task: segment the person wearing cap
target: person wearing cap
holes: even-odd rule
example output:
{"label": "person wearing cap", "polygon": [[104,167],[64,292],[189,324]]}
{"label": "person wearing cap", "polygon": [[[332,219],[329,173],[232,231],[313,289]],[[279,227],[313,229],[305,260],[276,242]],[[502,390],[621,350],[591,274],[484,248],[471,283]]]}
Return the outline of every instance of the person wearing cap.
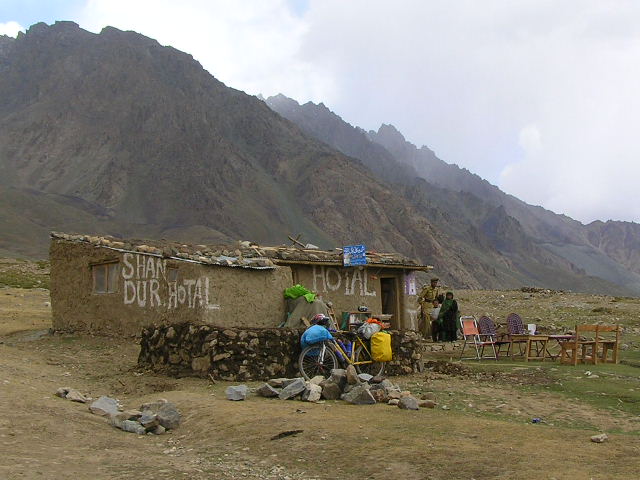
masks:
{"label": "person wearing cap", "polygon": [[438,283],[439,279],[436,277],[432,277],[429,285],[424,285],[418,297],[418,302],[420,309],[419,329],[425,339],[430,337],[430,330],[431,324],[430,313],[433,307],[433,301],[438,299],[440,293]]}

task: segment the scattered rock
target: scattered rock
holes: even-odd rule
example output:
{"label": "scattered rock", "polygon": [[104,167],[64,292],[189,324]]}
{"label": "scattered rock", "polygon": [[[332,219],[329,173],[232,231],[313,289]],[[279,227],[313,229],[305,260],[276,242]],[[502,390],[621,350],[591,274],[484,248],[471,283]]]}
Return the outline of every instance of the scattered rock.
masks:
{"label": "scattered rock", "polygon": [[81,403],[86,403],[91,399],[84,395],[79,391],[75,389],[68,387],[61,387],[56,390],[55,395],[62,398]]}
{"label": "scattered rock", "polygon": [[292,382],[285,386],[279,394],[279,398],[282,400],[286,400],[294,398],[299,395],[305,390],[306,386],[306,382],[301,378],[297,378]]}
{"label": "scattered rock", "polygon": [[67,393],[72,389],[69,387],[61,387],[56,390],[55,395],[61,398],[66,398]]}
{"label": "scattered rock", "polygon": [[361,383],[356,370],[354,366],[349,364],[346,370],[346,375],[347,383],[351,385],[355,385],[359,383]]}
{"label": "scattered rock", "polygon": [[274,387],[268,383],[266,383],[257,389],[256,393],[261,396],[264,397],[269,398],[278,397],[280,392],[280,390]]}
{"label": "scattered rock", "polygon": [[316,402],[321,399],[322,389],[323,388],[316,384],[309,383],[304,391],[302,395],[302,400],[310,402]]}
{"label": "scattered rock", "polygon": [[225,393],[227,399],[233,401],[241,401],[245,400],[248,392],[248,389],[246,385],[239,385],[237,386],[230,386],[226,388]]}
{"label": "scattered rock", "polygon": [[118,413],[119,411],[119,406],[118,401],[110,397],[105,396],[101,396],[89,406],[89,410],[94,414],[102,416],[107,416],[109,417]]}
{"label": "scattered rock", "polygon": [[157,425],[151,432],[156,435],[161,435],[165,433],[166,431],[165,427],[161,426],[163,425]]}
{"label": "scattered rock", "polygon": [[387,391],[385,388],[385,391],[387,395],[388,398],[393,399],[398,399],[402,398],[401,392],[395,391]]}
{"label": "scattered rock", "polygon": [[142,414],[143,413],[138,410],[124,410],[126,411],[119,412],[114,415],[110,416],[113,418],[117,418],[121,420],[121,421],[128,420],[133,420],[137,421],[142,415]]}
{"label": "scattered rock", "polygon": [[336,384],[342,391],[347,383],[347,378],[345,369],[333,369],[330,376],[329,380]]}
{"label": "scattered rock", "polygon": [[301,377],[298,377],[294,378],[288,379],[284,379],[282,383],[282,387],[285,388],[289,385],[295,382],[300,380],[304,381],[305,380]]}
{"label": "scattered rock", "polygon": [[602,434],[591,436],[590,441],[596,443],[602,443],[608,440],[608,438],[607,434],[603,433]]}
{"label": "scattered rock", "polygon": [[89,398],[82,394],[82,393],[75,389],[70,389],[66,395],[66,399],[76,402],[81,403],[87,403],[89,400]]}
{"label": "scattered rock", "polygon": [[122,423],[120,428],[124,431],[141,435],[144,435],[146,432],[145,428],[139,423],[135,421],[130,420],[126,420],[122,422]]}
{"label": "scattered rock", "polygon": [[162,399],[155,402],[147,403],[143,404],[140,408],[142,414],[148,413],[156,415],[159,422],[165,429],[170,430],[177,428],[181,421],[181,415],[174,404],[164,399]]}
{"label": "scattered rock", "polygon": [[431,392],[426,392],[422,394],[420,398],[423,400],[429,400],[436,401],[436,397],[435,393]]}
{"label": "scattered rock", "polygon": [[286,378],[276,378],[274,379],[270,379],[267,383],[271,386],[277,388],[281,388],[285,387],[284,382],[290,380]]}
{"label": "scattered rock", "polygon": [[314,377],[308,382],[311,384],[320,385],[325,379],[325,377],[321,375],[319,375]]}
{"label": "scattered rock", "polygon": [[148,411],[147,411],[141,415],[138,421],[138,423],[144,427],[148,431],[152,430],[156,427],[160,425],[157,415],[152,414]]}
{"label": "scattered rock", "polygon": [[340,398],[341,393],[340,387],[335,383],[329,379],[321,383],[322,392],[321,397],[327,400],[336,400]]}
{"label": "scattered rock", "polygon": [[403,396],[399,401],[398,406],[400,409],[417,410],[419,409],[418,402],[418,401],[415,397],[411,396]]}
{"label": "scattered rock", "polygon": [[376,402],[374,398],[368,388],[368,384],[361,384],[353,387],[351,391],[342,395],[342,399],[349,403],[357,405],[364,405],[375,404]]}
{"label": "scattered rock", "polygon": [[434,409],[437,404],[435,401],[426,399],[428,400],[421,400],[418,402],[418,406],[421,408],[427,408]]}
{"label": "scattered rock", "polygon": [[366,383],[370,383],[373,378],[375,378],[371,375],[366,373],[361,373],[356,376],[361,380],[361,381]]}
{"label": "scattered rock", "polygon": [[370,385],[371,384],[378,384],[384,381],[385,379],[385,377],[378,375],[373,377],[369,380]]}
{"label": "scattered rock", "polygon": [[398,399],[389,399],[387,403],[389,404],[387,405],[397,406],[399,404],[400,400]]}
{"label": "scattered rock", "polygon": [[387,395],[385,390],[381,388],[377,389],[371,389],[370,392],[373,397],[376,401],[378,403],[386,403],[389,399]]}

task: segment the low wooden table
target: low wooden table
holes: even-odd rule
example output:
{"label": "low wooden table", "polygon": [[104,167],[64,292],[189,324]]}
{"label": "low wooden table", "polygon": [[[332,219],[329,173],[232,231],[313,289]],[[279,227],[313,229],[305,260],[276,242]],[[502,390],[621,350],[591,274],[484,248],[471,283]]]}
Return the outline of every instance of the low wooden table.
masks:
{"label": "low wooden table", "polygon": [[560,352],[555,354],[549,351],[549,348],[552,348],[552,346],[557,346],[555,347],[561,348],[560,343],[572,340],[576,337],[570,334],[565,334],[563,335],[548,335],[549,342],[554,342],[555,340],[555,345],[549,343],[547,350],[547,354],[551,359],[555,360],[560,356]]}
{"label": "low wooden table", "polygon": [[533,360],[539,360],[544,361],[547,357],[548,352],[547,351],[549,336],[547,335],[529,335],[526,334],[522,335],[512,335],[512,340],[516,342],[524,340],[526,345],[525,348],[524,358],[526,362]]}

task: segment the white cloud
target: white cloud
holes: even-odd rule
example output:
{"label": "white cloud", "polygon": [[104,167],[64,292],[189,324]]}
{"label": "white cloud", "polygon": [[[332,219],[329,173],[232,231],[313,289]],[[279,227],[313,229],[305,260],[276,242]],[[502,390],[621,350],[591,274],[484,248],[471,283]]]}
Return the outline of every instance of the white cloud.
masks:
{"label": "white cloud", "polygon": [[640,123],[640,3],[630,0],[519,0],[444,0],[388,2],[381,0],[310,0],[308,9],[299,15],[292,13],[286,0],[214,1],[89,0],[77,19],[83,27],[96,31],[107,25],[138,31],[194,55],[212,74],[232,87],[267,95],[281,92],[302,101],[322,101],[348,121],[365,128],[377,128],[382,122],[395,124],[414,143],[430,145],[443,159],[471,169],[518,197],[585,221],[612,218],[640,220],[640,207],[632,200],[640,167],[640,144],[635,127]]}
{"label": "white cloud", "polygon": [[191,54],[217,78],[232,87],[254,94],[260,93],[271,95],[285,90],[300,98],[307,97],[321,101],[333,87],[331,79],[319,71],[315,71],[312,64],[298,56],[298,47],[308,27],[304,20],[292,13],[285,0],[255,0],[239,2],[196,0],[183,2],[144,0],[134,2],[123,0],[90,0],[79,14],[78,21],[83,27],[96,32],[108,25],[122,29],[136,31]]}
{"label": "white cloud", "polygon": [[26,30],[20,24],[14,21],[10,21],[5,23],[0,23],[0,35],[6,35],[12,37],[16,37],[20,31],[24,32]]}

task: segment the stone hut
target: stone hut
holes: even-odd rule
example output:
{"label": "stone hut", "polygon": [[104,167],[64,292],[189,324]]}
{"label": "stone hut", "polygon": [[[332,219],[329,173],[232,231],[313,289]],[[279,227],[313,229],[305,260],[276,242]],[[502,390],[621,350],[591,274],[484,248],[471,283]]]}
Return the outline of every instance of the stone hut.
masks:
{"label": "stone hut", "polygon": [[111,237],[52,233],[50,250],[51,270],[51,292],[54,330],[77,331],[111,335],[139,335],[144,326],[188,323],[231,328],[238,327],[253,327],[262,328],[278,326],[286,317],[283,290],[299,282],[315,292],[324,300],[333,302],[335,314],[356,310],[359,305],[366,305],[372,312],[391,316],[392,329],[416,329],[416,271],[431,268],[394,254],[366,253],[367,265],[354,267],[343,267],[341,248],[330,251],[308,248],[260,246],[249,242],[239,242],[234,246],[188,245],[164,241],[121,240]]}

